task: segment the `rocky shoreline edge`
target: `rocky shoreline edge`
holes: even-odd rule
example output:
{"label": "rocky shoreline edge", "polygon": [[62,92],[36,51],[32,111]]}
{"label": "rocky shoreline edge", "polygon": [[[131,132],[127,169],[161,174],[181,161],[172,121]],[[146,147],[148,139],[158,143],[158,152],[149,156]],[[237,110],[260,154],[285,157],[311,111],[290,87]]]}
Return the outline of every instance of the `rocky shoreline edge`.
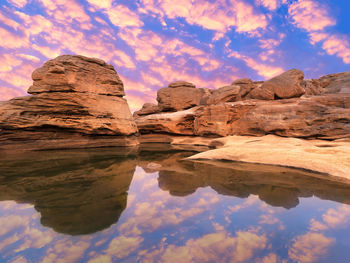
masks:
{"label": "rocky shoreline edge", "polygon": [[350,178],[350,72],[327,75],[318,79],[304,80],[304,72],[293,69],[264,82],[247,79],[236,80],[230,85],[216,89],[197,88],[191,82],[179,81],[170,83],[168,87],[158,90],[157,98],[158,104],[147,103],[132,115],[126,100],[123,83],[114,68],[102,60],[72,55],[63,55],[47,62],[32,74],[33,84],[28,90],[29,96],[21,97],[0,103],[0,154],[6,154],[24,151],[122,146],[123,147],[136,147],[141,143],[164,143],[185,149],[194,148],[203,151],[187,159],[192,160],[222,160],[275,165],[305,169],[327,175],[337,180],[342,178],[346,183]]}

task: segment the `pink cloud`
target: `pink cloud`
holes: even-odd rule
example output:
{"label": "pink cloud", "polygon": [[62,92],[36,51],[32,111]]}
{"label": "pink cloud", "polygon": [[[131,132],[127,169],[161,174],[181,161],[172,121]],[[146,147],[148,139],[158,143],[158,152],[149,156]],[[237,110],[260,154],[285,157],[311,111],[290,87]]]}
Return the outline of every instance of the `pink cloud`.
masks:
{"label": "pink cloud", "polygon": [[7,17],[0,11],[0,22],[4,25],[8,26],[16,30],[20,27],[20,24],[13,20]]}
{"label": "pink cloud", "polygon": [[293,22],[296,26],[305,30],[309,32],[323,30],[327,27],[336,25],[335,19],[330,16],[328,11],[325,6],[324,6],[319,3],[315,2],[312,0],[301,0],[296,2],[295,2],[289,6],[289,14],[292,18]]}
{"label": "pink cloud", "polygon": [[25,95],[25,93],[17,90],[13,88],[7,87],[0,87],[0,101],[5,101],[11,99],[11,98]]}
{"label": "pink cloud", "polygon": [[91,23],[90,25],[91,20],[89,16],[85,12],[83,7],[78,3],[74,0],[62,0],[58,1],[48,0],[40,0],[43,5],[46,9],[47,14],[53,17],[55,21],[66,25],[71,24],[75,21],[79,23],[82,29],[91,29]]}
{"label": "pink cloud", "polygon": [[123,67],[129,68],[132,69],[136,69],[136,67],[133,61],[130,56],[127,55],[127,54],[120,50],[116,50],[113,52],[116,57],[117,55],[117,59],[114,59],[113,62],[117,65]]}
{"label": "pink cloud", "polygon": [[290,5],[289,9],[289,13],[294,23],[297,27],[305,30],[309,33],[310,37],[310,43],[314,45],[319,42],[323,42],[322,47],[329,55],[335,55],[341,58],[345,64],[350,63],[350,42],[349,37],[338,34],[333,34],[325,32],[326,28],[336,25],[336,20],[331,16],[325,6],[312,0],[301,0]]}
{"label": "pink cloud", "polygon": [[275,11],[277,9],[282,5],[280,4],[284,4],[288,1],[284,0],[257,0],[255,1],[256,5],[260,5],[263,6],[271,11]]}
{"label": "pink cloud", "polygon": [[28,47],[29,43],[29,40],[27,36],[21,32],[16,33],[18,34],[9,31],[1,27],[0,28],[0,39],[1,39],[0,43],[0,47],[11,48],[15,48]]}
{"label": "pink cloud", "polygon": [[87,0],[90,4],[98,8],[102,9],[106,9],[111,7],[112,1],[113,0]]}
{"label": "pink cloud", "polygon": [[350,42],[348,37],[347,36],[337,35],[329,35],[324,41],[322,46],[324,50],[326,50],[327,53],[331,55],[335,55],[339,57],[343,60],[344,63],[349,64],[350,62]]}
{"label": "pink cloud", "polygon": [[15,87],[26,92],[28,88],[32,83],[31,75],[32,73],[38,65],[34,65],[23,63],[21,66],[9,72],[0,72],[0,76],[1,80],[6,82]]}
{"label": "pink cloud", "polygon": [[20,8],[24,7],[27,3],[27,0],[10,0],[9,2],[15,6],[19,8]]}
{"label": "pink cloud", "polygon": [[261,76],[265,78],[271,78],[284,72],[284,69],[280,67],[276,66],[271,66],[271,65],[259,62],[252,58],[248,56],[237,53],[239,52],[231,51],[229,55],[227,56],[232,57],[233,57],[237,59],[243,60],[247,65],[248,66],[253,69]]}
{"label": "pink cloud", "polygon": [[132,11],[127,7],[122,5],[117,5],[110,8],[108,8],[106,12],[108,16],[110,21],[116,26],[121,27],[121,28],[129,26],[140,27],[144,24],[143,23],[139,18],[138,14]]}
{"label": "pink cloud", "polygon": [[309,232],[304,235],[298,236],[294,239],[294,242],[291,248],[289,249],[288,254],[291,259],[297,262],[301,262],[310,263],[318,261],[321,257],[327,254],[329,247],[335,243],[335,239],[327,237],[320,233]]}
{"label": "pink cloud", "polygon": [[15,67],[21,64],[22,61],[17,58],[13,55],[7,54],[1,54],[0,57],[0,61],[2,62],[0,65],[0,72],[6,72],[10,71]]}
{"label": "pink cloud", "polygon": [[[253,6],[241,0],[221,1],[202,1],[180,0],[175,2],[168,0],[142,0],[143,6],[141,9],[142,12],[150,12],[158,15],[162,18],[166,16],[171,19],[182,17],[186,19],[187,23],[194,25],[198,25],[206,29],[217,31],[223,33],[229,31],[231,27],[235,27],[237,32],[244,33],[256,33],[257,30],[266,28],[267,24],[267,19],[265,15],[260,13],[255,12]],[[160,9],[156,7],[161,7]]]}

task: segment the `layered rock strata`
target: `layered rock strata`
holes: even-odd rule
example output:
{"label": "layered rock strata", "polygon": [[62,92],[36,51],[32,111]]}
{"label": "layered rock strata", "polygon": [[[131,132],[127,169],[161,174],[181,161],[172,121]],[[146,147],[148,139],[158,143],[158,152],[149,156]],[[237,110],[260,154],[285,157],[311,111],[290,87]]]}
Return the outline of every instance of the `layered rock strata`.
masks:
{"label": "layered rock strata", "polygon": [[[50,148],[61,148],[90,147],[110,145],[128,145],[138,143],[131,136],[138,132],[127,102],[123,97],[125,95],[123,84],[114,68],[101,60],[79,56],[63,55],[47,62],[40,68],[34,71],[32,75],[34,82],[27,92],[33,95],[17,98],[0,104],[0,148],[5,148],[21,140],[24,148],[39,148],[43,149]],[[111,140],[112,136],[117,140]]]}
{"label": "layered rock strata", "polygon": [[153,111],[151,114],[137,115],[135,120],[141,133],[163,133],[179,135],[212,136],[246,135],[259,136],[271,134],[287,137],[333,139],[350,137],[350,72],[328,75],[316,80],[304,80],[304,73],[299,70],[292,69],[265,82],[254,82],[249,79],[242,79],[234,81],[231,85],[208,92],[209,95],[203,96],[199,105],[194,104],[192,108],[170,112]]}

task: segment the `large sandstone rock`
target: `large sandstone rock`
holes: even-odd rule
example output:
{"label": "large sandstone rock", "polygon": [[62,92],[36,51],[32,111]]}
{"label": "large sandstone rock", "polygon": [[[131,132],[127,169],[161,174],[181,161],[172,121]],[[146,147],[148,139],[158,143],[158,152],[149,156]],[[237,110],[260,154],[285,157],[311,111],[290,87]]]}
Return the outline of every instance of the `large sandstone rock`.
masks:
{"label": "large sandstone rock", "polygon": [[233,102],[243,100],[245,100],[250,91],[259,86],[250,79],[245,78],[243,79],[238,79],[234,81],[231,85],[222,87],[215,90],[211,90],[211,91],[208,95],[208,97],[203,104],[202,102],[201,105],[208,105],[221,103],[226,102]]}
{"label": "large sandstone rock", "polygon": [[261,87],[256,88],[250,92],[249,97],[253,99],[271,100],[278,99],[284,99],[296,97],[300,97],[301,95],[305,94],[305,90],[301,85],[304,78],[304,73],[301,71],[296,69],[292,69],[263,83]]}
{"label": "large sandstone rock", "polygon": [[[105,136],[129,136],[138,132],[137,128],[130,111],[126,100],[122,98],[124,91],[122,82],[112,66],[107,64],[100,60],[77,56],[64,55],[49,61],[42,67],[34,71],[33,76],[34,82],[28,91],[34,95],[13,99],[0,105],[0,148],[18,140],[29,142],[33,140],[38,141],[38,146],[46,148],[54,148],[58,147],[71,148],[66,143],[70,136],[75,137],[74,141],[79,141],[82,147],[90,145],[93,138]],[[126,140],[116,140],[118,146],[122,141],[130,143]],[[76,143],[72,142],[72,147],[78,147]],[[90,142],[84,141],[88,137]],[[109,142],[112,137],[108,137]],[[32,142],[31,147],[35,147]]]}
{"label": "large sandstone rock", "polygon": [[249,93],[252,90],[260,85],[260,83],[254,82],[250,79],[248,78],[244,78],[242,79],[238,79],[233,82],[232,85],[236,85],[240,87],[240,90],[237,99],[237,101],[245,98]]}
{"label": "large sandstone rock", "polygon": [[305,94],[308,95],[319,95],[323,93],[324,91],[324,87],[322,83],[318,80],[316,79],[312,79],[310,80],[305,80],[302,82],[302,86],[303,86],[305,90]]}
{"label": "large sandstone rock", "polygon": [[350,71],[346,71],[348,72],[345,72],[334,74],[327,75],[320,78],[319,80],[321,84],[324,88],[324,93],[350,93]]}
{"label": "large sandstone rock", "polygon": [[[188,110],[164,115],[163,113],[139,117],[136,121],[142,134],[147,130],[147,133],[155,132],[162,133],[196,135],[204,136],[213,135],[217,136],[238,135],[246,135],[261,136],[267,134],[273,134],[288,137],[333,139],[350,137],[350,94],[330,94],[318,96],[306,96],[285,100],[266,101],[260,100],[252,100],[240,101],[232,103],[222,103],[217,105],[201,106]],[[186,132],[182,129],[178,127],[186,127]],[[166,128],[163,127],[166,122]]]}
{"label": "large sandstone rock", "polygon": [[[219,105],[215,107],[204,108],[202,113],[195,117],[194,133],[200,135],[210,134],[227,135],[255,135],[259,136],[267,134],[274,134],[286,137],[313,138],[333,139],[345,137],[350,137],[350,94],[315,96],[306,97],[299,99],[280,100],[271,102],[251,100],[229,104]],[[213,121],[212,118],[228,119],[226,123]],[[215,126],[211,123],[216,123],[217,127],[211,128]]]}
{"label": "large sandstone rock", "polygon": [[225,86],[218,89],[214,90],[208,99],[207,102],[208,105],[213,104],[215,104],[223,102],[232,102],[236,101],[241,89],[240,86],[236,85],[231,85],[229,86]]}
{"label": "large sandstone rock", "polygon": [[42,67],[35,70],[32,74],[33,84],[28,90],[28,94],[36,94],[46,92],[80,92],[84,93],[117,96],[121,97],[125,95],[122,81],[116,73],[112,65],[106,64],[103,60],[81,56],[62,55],[45,63]]}
{"label": "large sandstone rock", "polygon": [[191,83],[186,82],[182,81],[178,81],[170,84],[167,88],[160,89],[157,93],[157,97],[158,105],[161,111],[177,111],[187,109],[196,106],[200,105],[201,99],[206,93],[204,89],[198,89]]}

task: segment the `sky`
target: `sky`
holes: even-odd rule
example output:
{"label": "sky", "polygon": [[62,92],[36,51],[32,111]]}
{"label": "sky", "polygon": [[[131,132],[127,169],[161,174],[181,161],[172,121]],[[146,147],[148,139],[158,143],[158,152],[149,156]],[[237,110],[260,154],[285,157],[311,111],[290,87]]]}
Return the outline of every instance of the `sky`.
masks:
{"label": "sky", "polygon": [[306,78],[317,78],[323,75],[350,70],[350,1],[346,0],[194,0],[48,0],[0,0],[0,100],[5,100],[24,95],[32,82],[31,73],[45,62],[63,54],[75,54],[99,58],[113,65],[124,83],[127,98],[132,112],[138,109],[146,102],[155,102],[157,90],[168,85],[171,81],[182,80],[191,82],[200,88],[217,88],[229,84],[236,79],[248,77],[254,80],[265,80],[292,68],[303,69]]}

